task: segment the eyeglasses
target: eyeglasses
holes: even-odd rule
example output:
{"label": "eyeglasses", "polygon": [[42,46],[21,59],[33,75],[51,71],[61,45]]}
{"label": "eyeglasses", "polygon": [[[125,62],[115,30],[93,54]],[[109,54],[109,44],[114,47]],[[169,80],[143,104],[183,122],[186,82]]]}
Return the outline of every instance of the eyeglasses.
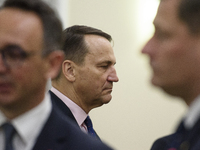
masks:
{"label": "eyeglasses", "polygon": [[26,52],[20,47],[16,45],[9,45],[0,50],[1,55],[2,53],[2,58],[5,66],[7,67],[16,68],[21,67],[25,60],[26,59],[31,55],[33,54],[33,52],[27,53],[29,52]]}

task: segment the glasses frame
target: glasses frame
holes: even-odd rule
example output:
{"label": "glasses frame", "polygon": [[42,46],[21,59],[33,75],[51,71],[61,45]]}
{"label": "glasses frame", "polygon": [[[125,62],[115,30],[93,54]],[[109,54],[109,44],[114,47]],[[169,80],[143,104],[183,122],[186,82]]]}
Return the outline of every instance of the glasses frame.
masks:
{"label": "glasses frame", "polygon": [[0,50],[0,53],[2,57],[3,62],[6,67],[13,68],[17,68],[21,67],[26,59],[35,53],[36,52],[27,52],[19,46],[17,45],[7,45],[7,46]]}

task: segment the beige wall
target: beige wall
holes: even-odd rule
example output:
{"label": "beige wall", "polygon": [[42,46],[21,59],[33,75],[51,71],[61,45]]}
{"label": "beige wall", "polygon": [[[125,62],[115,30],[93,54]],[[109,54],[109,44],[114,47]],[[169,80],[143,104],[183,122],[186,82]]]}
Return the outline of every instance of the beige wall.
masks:
{"label": "beige wall", "polygon": [[184,104],[179,100],[168,96],[158,89],[151,86],[149,80],[151,75],[151,71],[149,67],[147,58],[139,53],[145,41],[151,36],[153,30],[151,21],[156,12],[158,0],[60,0],[58,7],[65,27],[77,24],[92,26],[103,30],[111,34],[114,40],[114,49],[117,60],[116,68],[120,81],[114,85],[113,96],[112,101],[108,104],[96,109],[92,110],[90,114],[97,132],[102,139],[104,141],[112,146],[116,149],[123,150],[148,150],[155,139],[161,136],[171,133],[186,109]]}

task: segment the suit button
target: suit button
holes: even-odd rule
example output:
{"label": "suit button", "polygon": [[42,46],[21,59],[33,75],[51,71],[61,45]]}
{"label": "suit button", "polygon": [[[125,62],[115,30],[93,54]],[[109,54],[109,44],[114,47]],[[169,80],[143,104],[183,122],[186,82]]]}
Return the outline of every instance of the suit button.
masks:
{"label": "suit button", "polygon": [[189,150],[189,145],[190,145],[188,141],[183,141],[185,142],[182,142],[180,146],[180,150]]}

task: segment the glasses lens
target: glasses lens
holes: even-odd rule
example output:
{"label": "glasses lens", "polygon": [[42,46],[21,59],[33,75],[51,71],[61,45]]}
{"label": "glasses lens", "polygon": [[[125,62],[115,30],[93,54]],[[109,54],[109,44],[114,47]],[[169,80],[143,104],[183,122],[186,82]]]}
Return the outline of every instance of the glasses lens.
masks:
{"label": "glasses lens", "polygon": [[4,59],[4,60],[6,64],[7,65],[11,67],[14,66],[18,66],[22,65],[22,64],[24,60],[27,56],[27,55],[20,47],[16,46],[8,46],[2,51]]}

